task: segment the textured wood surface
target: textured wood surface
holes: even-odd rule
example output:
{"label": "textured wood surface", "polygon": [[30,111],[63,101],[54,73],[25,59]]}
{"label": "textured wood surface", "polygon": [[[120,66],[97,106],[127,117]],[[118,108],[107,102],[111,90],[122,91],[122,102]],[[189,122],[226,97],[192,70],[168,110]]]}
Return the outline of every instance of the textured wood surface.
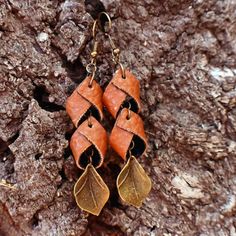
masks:
{"label": "textured wood surface", "polygon": [[[15,0],[0,0],[0,174],[0,178],[14,184],[16,190],[0,186],[0,235],[12,236],[31,235],[43,236],[100,235],[189,235],[236,236],[236,45],[236,2],[232,0],[126,0],[81,1],[77,0],[34,0],[21,1]],[[141,88],[142,110],[141,114],[149,141],[147,155],[139,161],[153,180],[153,190],[140,209],[124,205],[118,197],[115,181],[123,164],[120,158],[111,150],[106,155],[104,166],[98,171],[111,190],[110,199],[99,217],[87,216],[78,209],[72,194],[73,185],[82,172],[76,168],[67,143],[75,129],[65,111],[65,100],[86,76],[85,67],[88,62],[91,45],[90,31],[94,17],[105,8],[113,18],[112,36],[122,52],[121,59],[140,81]],[[114,70],[108,41],[102,38],[96,79],[104,89],[111,79]],[[103,124],[109,132],[115,121],[106,112]]]}

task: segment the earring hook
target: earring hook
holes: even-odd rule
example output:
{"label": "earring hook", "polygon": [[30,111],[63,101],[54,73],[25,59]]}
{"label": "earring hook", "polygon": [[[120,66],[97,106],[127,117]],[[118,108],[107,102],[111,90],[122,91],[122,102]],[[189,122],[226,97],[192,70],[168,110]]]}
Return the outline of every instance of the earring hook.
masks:
{"label": "earring hook", "polygon": [[[104,12],[100,12],[102,13],[99,13],[98,18],[94,21],[92,29],[92,34],[93,38],[96,38],[96,36],[98,32],[98,26],[104,33],[108,33],[111,30],[112,26],[112,22],[110,17],[108,13]],[[108,22],[108,31],[105,30],[105,27],[102,26],[102,19],[101,21],[102,16],[105,16]]]}
{"label": "earring hook", "polygon": [[[112,49],[112,56],[114,63],[120,67],[122,74],[122,78],[125,79],[126,77],[125,73],[125,69],[123,65],[120,61],[120,50],[115,44],[110,34],[109,34],[111,30],[112,26],[112,22],[110,17],[108,13],[106,12],[103,12],[99,13],[98,17],[94,22],[92,29],[92,33],[93,37],[95,40],[96,42],[96,36],[98,32],[98,28],[103,32],[108,39]],[[108,22],[108,30],[106,30],[105,25],[103,28],[102,23],[102,19],[101,21],[102,16],[105,16]],[[90,83],[90,85],[91,85],[95,73],[94,72]]]}
{"label": "earring hook", "polygon": [[92,35],[95,40],[97,33],[97,20],[95,20],[93,24],[92,31]]}
{"label": "earring hook", "polygon": [[[99,13],[98,17],[99,23],[98,21],[100,29],[103,31],[105,32],[103,33],[107,33],[111,30],[112,26],[112,22],[110,17],[108,13],[104,12],[100,12],[102,13]],[[102,19],[101,21],[102,16],[105,16],[107,18],[108,24],[108,31],[105,30],[105,27],[102,26]]]}
{"label": "earring hook", "polygon": [[[122,77],[124,80],[126,76],[125,73],[125,69],[123,65],[120,61],[120,50],[116,45],[113,40],[110,34],[109,34],[111,30],[112,26],[112,22],[110,17],[108,13],[104,12],[101,12],[98,16],[98,18],[94,24],[94,29],[96,29],[96,25],[98,24],[100,29],[104,32],[105,36],[108,38],[110,45],[112,49],[112,54],[113,60],[116,65],[119,65],[122,73]],[[108,22],[108,30],[105,29],[105,27],[102,27],[102,23],[101,18],[103,15],[107,18]],[[95,34],[95,31],[94,32]]]}

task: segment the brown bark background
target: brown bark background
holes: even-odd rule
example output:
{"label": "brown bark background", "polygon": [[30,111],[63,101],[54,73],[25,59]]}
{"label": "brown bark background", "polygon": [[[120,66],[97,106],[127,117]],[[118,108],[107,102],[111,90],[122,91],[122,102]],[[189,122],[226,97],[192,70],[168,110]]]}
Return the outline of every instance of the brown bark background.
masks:
{"label": "brown bark background", "polygon": [[[236,236],[236,156],[236,0],[105,0],[101,1],[59,0],[0,0],[0,162],[0,178],[14,184],[15,190],[0,186],[0,236],[29,235],[65,236],[76,235],[152,235],[197,235]],[[104,165],[99,171],[111,190],[111,197],[99,217],[87,216],[78,209],[72,194],[73,185],[81,173],[76,167],[67,142],[74,131],[72,123],[66,114],[64,106],[65,100],[85,77],[85,67],[88,62],[91,43],[91,25],[96,14],[104,8],[113,17],[113,38],[122,50],[122,60],[141,81],[142,115],[149,140],[148,152],[141,162],[153,181],[153,190],[140,209],[125,205],[119,199],[115,185],[115,180],[123,164],[121,159],[112,151],[108,152]],[[104,89],[111,78],[114,70],[108,42],[103,39],[98,60],[98,72],[96,78]],[[109,131],[115,121],[107,114],[104,124]]]}

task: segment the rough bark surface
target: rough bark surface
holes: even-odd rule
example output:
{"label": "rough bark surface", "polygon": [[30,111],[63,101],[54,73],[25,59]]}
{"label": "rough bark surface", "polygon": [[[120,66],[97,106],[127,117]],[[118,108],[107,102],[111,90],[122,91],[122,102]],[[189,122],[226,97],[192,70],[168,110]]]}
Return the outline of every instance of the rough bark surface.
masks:
{"label": "rough bark surface", "polygon": [[[67,236],[74,235],[166,235],[219,235],[236,236],[236,46],[236,1],[232,0],[125,0],[82,1],[78,0],[0,0],[0,178],[14,184],[15,190],[0,186],[0,235],[12,236],[31,235]],[[115,180],[123,164],[122,160],[112,151],[107,154],[104,166],[100,169],[100,173],[111,190],[111,196],[100,217],[87,216],[79,210],[72,195],[72,188],[81,171],[77,169],[68,146],[68,141],[75,130],[65,111],[65,100],[85,77],[85,67],[88,62],[91,43],[91,25],[96,14],[103,9],[103,5],[113,19],[112,37],[122,50],[122,60],[141,81],[142,113],[149,141],[148,153],[140,161],[154,182],[152,191],[140,210],[120,202],[115,185]],[[110,80],[114,71],[108,42],[102,39],[96,79],[104,89]],[[104,124],[109,130],[115,122],[107,113]]]}

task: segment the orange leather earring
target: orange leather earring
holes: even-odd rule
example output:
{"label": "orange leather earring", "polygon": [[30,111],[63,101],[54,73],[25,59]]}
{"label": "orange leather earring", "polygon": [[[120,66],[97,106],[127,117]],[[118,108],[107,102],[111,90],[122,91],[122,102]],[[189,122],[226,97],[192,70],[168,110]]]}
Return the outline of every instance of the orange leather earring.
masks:
{"label": "orange leather earring", "polygon": [[[108,37],[112,50],[113,61],[114,61],[116,65],[119,65],[119,69],[115,73],[112,79],[106,88],[103,97],[103,103],[107,109],[116,120],[115,124],[112,130],[109,141],[111,146],[126,162],[117,179],[117,186],[119,194],[122,200],[127,203],[137,207],[140,207],[143,201],[147,196],[151,189],[152,184],[150,179],[147,175],[142,167],[136,159],[142,156],[146,149],[147,143],[146,135],[145,135],[143,122],[141,118],[138,114],[140,111],[140,86],[139,82],[133,74],[128,70],[124,68],[120,61],[120,50],[116,47],[114,42],[109,34],[106,30],[104,34]],[[107,17],[110,23],[110,17],[105,13],[101,13]]]}
{"label": "orange leather earring", "polygon": [[[74,196],[77,204],[82,210],[98,216],[109,197],[109,189],[96,170],[98,168],[102,165],[107,148],[107,135],[105,130],[99,122],[102,120],[103,116],[102,94],[102,90],[99,85],[94,79],[96,68],[97,45],[95,29],[93,26],[94,47],[91,56],[91,61],[86,68],[89,74],[85,79],[75,90],[66,102],[66,110],[76,128],[77,128],[70,141],[70,145],[77,167],[84,170],[84,171],[74,186]],[[94,25],[96,25],[95,21]]]}

